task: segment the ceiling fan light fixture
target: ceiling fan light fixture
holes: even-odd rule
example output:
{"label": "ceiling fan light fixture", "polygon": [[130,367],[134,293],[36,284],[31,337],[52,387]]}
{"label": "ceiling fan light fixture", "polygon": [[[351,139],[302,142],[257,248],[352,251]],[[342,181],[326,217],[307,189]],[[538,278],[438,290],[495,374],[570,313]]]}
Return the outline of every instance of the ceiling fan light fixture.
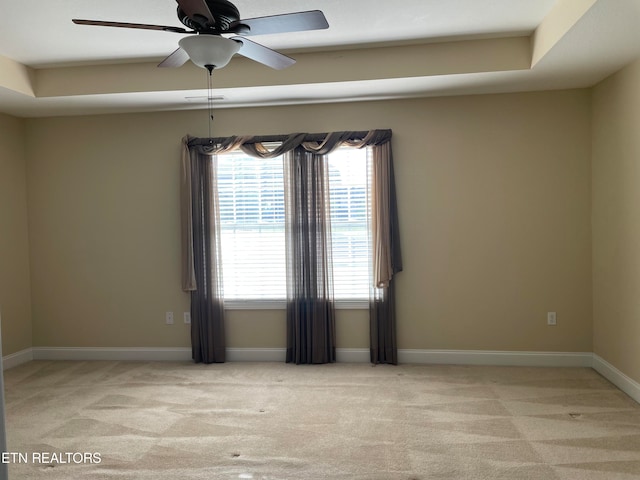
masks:
{"label": "ceiling fan light fixture", "polygon": [[234,54],[237,53],[242,45],[240,42],[215,35],[200,34],[182,38],[179,42],[179,46],[186,52],[193,63],[200,67],[205,68],[212,66],[218,69],[222,68],[228,64]]}

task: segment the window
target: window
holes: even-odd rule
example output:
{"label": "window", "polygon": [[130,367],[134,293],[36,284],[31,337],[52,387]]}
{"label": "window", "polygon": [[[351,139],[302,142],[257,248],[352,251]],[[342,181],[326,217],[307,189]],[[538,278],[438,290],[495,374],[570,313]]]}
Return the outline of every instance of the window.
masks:
{"label": "window", "polygon": [[[282,307],[286,296],[286,275],[284,189],[282,156],[272,159],[260,159],[249,156],[239,150],[218,155],[218,190],[220,209],[222,261],[225,303],[232,308]],[[368,301],[369,283],[369,259],[367,183],[367,150],[342,147],[329,155],[329,174],[334,281],[334,294],[339,307],[364,307]]]}
{"label": "window", "polygon": [[266,302],[276,300],[284,300],[286,296],[285,271],[286,266],[285,249],[283,167],[281,157],[273,159],[259,159],[251,157],[239,151],[218,155],[218,186],[220,210],[223,283],[225,300],[261,300]]}
{"label": "window", "polygon": [[329,173],[333,263],[334,293],[336,300],[349,301],[368,300],[369,290],[369,262],[370,254],[368,232],[367,167],[366,149],[339,148],[329,156]]}

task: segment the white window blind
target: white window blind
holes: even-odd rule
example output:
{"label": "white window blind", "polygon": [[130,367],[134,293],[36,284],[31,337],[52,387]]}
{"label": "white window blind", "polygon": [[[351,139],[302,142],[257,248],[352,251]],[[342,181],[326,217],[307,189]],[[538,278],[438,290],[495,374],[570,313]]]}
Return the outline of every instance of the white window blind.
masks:
{"label": "white window blind", "polygon": [[329,157],[329,172],[332,242],[334,293],[336,300],[353,301],[369,299],[369,262],[370,254],[368,232],[368,218],[369,208],[367,198],[367,150],[343,147],[336,150]]}
{"label": "white window blind", "polygon": [[[282,157],[271,159],[256,159],[238,150],[218,155],[218,190],[220,209],[224,292],[225,302],[232,308],[251,308],[283,305],[286,297],[286,266],[284,220],[284,193]],[[369,245],[367,220],[369,209],[367,198],[367,149],[345,148],[337,150],[329,155],[329,173],[334,285],[334,294],[339,306],[363,306],[368,299],[369,283]]]}
{"label": "white window blind", "polygon": [[218,186],[220,209],[222,262],[223,266],[223,287],[225,300],[282,300],[286,298],[285,270],[286,266],[285,250],[283,170],[282,158],[266,159],[253,158],[239,151],[218,155]]}

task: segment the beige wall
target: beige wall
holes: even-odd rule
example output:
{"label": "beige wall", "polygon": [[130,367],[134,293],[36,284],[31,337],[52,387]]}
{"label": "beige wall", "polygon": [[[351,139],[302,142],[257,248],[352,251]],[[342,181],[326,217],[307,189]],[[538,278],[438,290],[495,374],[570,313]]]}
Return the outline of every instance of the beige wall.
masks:
{"label": "beige wall", "polygon": [[[591,289],[589,92],[585,90],[568,91],[252,109],[218,110],[215,117],[215,135],[393,128],[405,271],[398,276],[398,336],[400,348],[483,349],[549,351],[592,351]],[[208,117],[201,111],[28,120],[30,230],[32,239],[34,346],[188,346],[188,328],[181,324],[164,326],[164,312],[188,310],[188,297],[180,291],[178,176],[179,139],[185,134],[206,135]],[[232,311],[228,323],[229,347],[284,347],[284,315],[282,311]],[[339,311],[338,347],[350,348],[367,347],[367,314],[361,311]],[[546,311],[558,311],[558,327],[546,327]]]}
{"label": "beige wall", "polygon": [[27,165],[24,150],[25,135],[23,121],[0,113],[0,313],[2,317],[2,354],[7,355],[32,347],[31,320],[31,306],[29,276],[29,251],[27,221]]}
{"label": "beige wall", "polygon": [[593,255],[594,325],[594,352],[635,380],[640,382],[640,138],[639,134],[640,116],[640,60],[598,85],[593,91]]}

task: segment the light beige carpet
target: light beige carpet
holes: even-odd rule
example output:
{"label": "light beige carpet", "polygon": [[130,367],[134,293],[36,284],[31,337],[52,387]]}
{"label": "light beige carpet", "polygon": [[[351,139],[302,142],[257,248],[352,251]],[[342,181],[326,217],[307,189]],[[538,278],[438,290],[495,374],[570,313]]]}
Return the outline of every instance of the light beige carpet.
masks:
{"label": "light beige carpet", "polygon": [[[617,480],[640,478],[640,406],[590,369],[575,369],[438,366],[373,366],[362,364],[299,366],[274,363],[234,363],[204,366],[187,363],[110,362],[63,362],[35,361],[5,372],[8,444],[10,452],[28,457],[25,464],[16,457],[9,467],[10,479],[142,479],[340,479],[375,480],[472,479]],[[98,453],[100,458],[76,463],[73,454]]]}

